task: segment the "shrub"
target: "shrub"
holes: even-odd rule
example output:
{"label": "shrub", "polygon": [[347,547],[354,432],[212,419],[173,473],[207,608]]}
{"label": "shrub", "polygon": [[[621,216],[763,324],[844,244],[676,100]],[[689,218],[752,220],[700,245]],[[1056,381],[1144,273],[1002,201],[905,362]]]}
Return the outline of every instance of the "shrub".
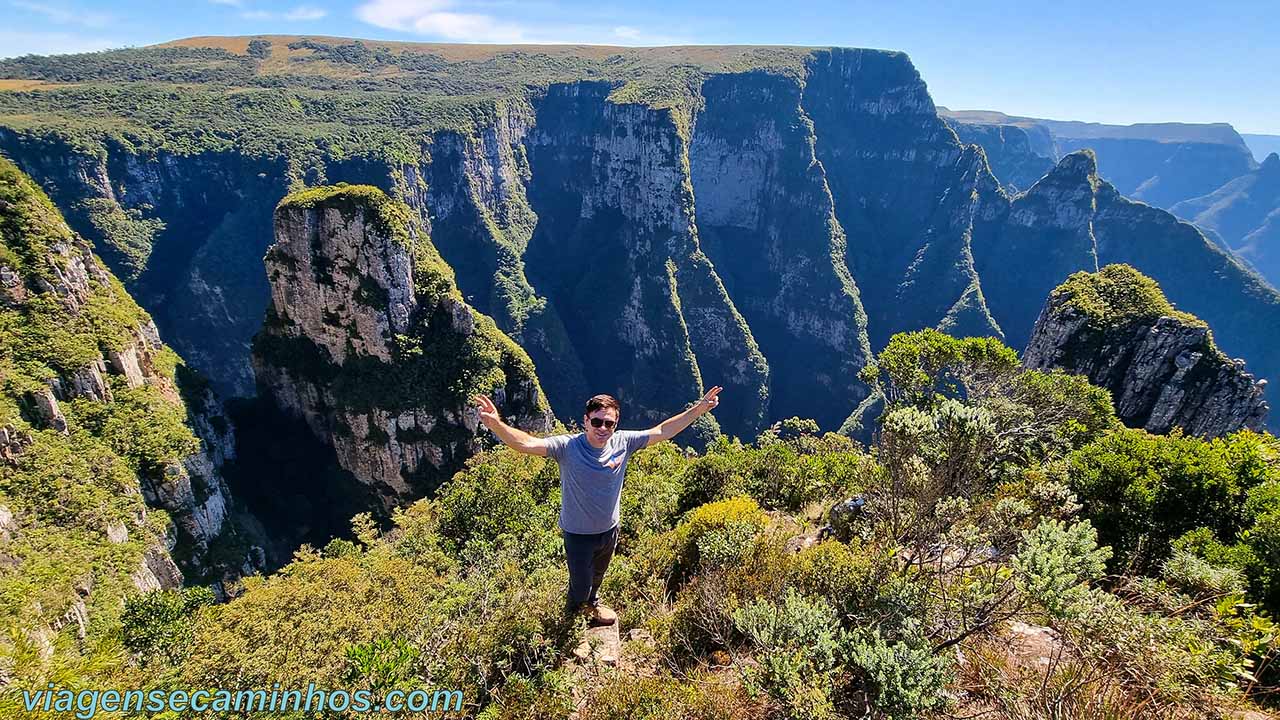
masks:
{"label": "shrub", "polygon": [[824,600],[807,598],[790,589],[779,605],[773,600],[757,600],[735,611],[732,616],[735,626],[751,642],[758,665],[746,667],[743,672],[744,681],[751,691],[766,693],[784,707],[792,718],[829,718],[837,716],[831,693],[838,670],[838,656],[845,637],[834,608]]}
{"label": "shrub", "polygon": [[195,620],[193,616],[199,608],[213,604],[215,597],[210,589],[203,587],[194,587],[178,591],[168,590],[146,593],[127,598],[121,620],[121,629],[125,646],[142,666],[158,663],[171,665],[181,662],[191,651],[191,642]]}
{"label": "shrub", "polygon": [[535,529],[550,529],[555,523],[550,504],[535,496],[536,486],[534,480],[546,460],[516,453],[505,448],[475,456],[468,461],[466,467],[443,486],[437,499],[439,533],[444,540],[446,549],[457,558],[465,547],[475,542],[494,543],[502,534],[518,538],[528,537]]}
{"label": "shrub", "polygon": [[805,595],[823,599],[845,614],[857,613],[868,605],[874,596],[877,583],[875,562],[865,552],[859,543],[855,541],[848,545],[830,539],[804,549],[792,559],[788,573],[789,582]]}
{"label": "shrub", "polygon": [[1161,577],[1172,586],[1197,599],[1217,596],[1243,591],[1245,584],[1243,573],[1238,568],[1217,566],[1189,552],[1182,550],[1175,550],[1171,557],[1162,565]]}
{"label": "shrub", "polygon": [[1087,520],[1069,525],[1057,520],[1047,520],[1023,535],[1023,545],[1011,565],[1018,574],[1018,586],[1023,595],[1040,603],[1054,615],[1064,615],[1087,595],[1087,584],[1104,574],[1106,561],[1110,556],[1110,548],[1097,548],[1097,534]]}
{"label": "shrub", "polygon": [[380,637],[370,642],[356,644],[346,648],[347,672],[344,680],[364,689],[368,689],[380,696],[393,689],[409,689],[419,658],[419,650],[402,637]]}
{"label": "shrub", "polygon": [[1141,430],[1119,430],[1071,454],[1069,480],[1098,532],[1100,543],[1112,546],[1119,566],[1131,566],[1141,572],[1153,572],[1170,553],[1173,540],[1198,527],[1208,527],[1218,539],[1230,544],[1242,528],[1246,483],[1256,480],[1250,464],[1233,459],[1231,440],[1211,442],[1174,433],[1166,437],[1152,435]]}
{"label": "shrub", "polygon": [[[672,576],[678,578],[686,576],[699,569],[709,569],[723,563],[743,559],[749,542],[766,526],[767,518],[753,499],[746,497],[739,497],[703,505],[688,513],[685,520],[670,534],[670,546],[673,553]],[[704,550],[711,555],[703,556]]]}
{"label": "shrub", "polygon": [[677,446],[668,442],[640,452],[629,462],[620,500],[620,512],[623,519],[621,530],[622,541],[632,541],[669,530],[674,526],[683,487],[682,474],[689,462]]}
{"label": "shrub", "polygon": [[950,666],[945,656],[935,655],[916,624],[908,623],[904,639],[892,642],[885,639],[876,628],[855,632],[846,647],[847,661],[863,685],[871,706],[878,716],[888,718],[914,718],[925,712],[942,708],[948,702],[943,690],[950,677]]}
{"label": "shrub", "polygon": [[723,446],[696,459],[687,466],[681,478],[682,485],[676,507],[678,513],[684,513],[708,503],[747,493],[744,464],[746,451],[740,446]]}
{"label": "shrub", "polygon": [[510,675],[502,687],[494,691],[494,701],[477,716],[477,720],[538,720],[569,717],[575,708],[567,675],[562,671],[552,671],[532,678],[517,674]]}

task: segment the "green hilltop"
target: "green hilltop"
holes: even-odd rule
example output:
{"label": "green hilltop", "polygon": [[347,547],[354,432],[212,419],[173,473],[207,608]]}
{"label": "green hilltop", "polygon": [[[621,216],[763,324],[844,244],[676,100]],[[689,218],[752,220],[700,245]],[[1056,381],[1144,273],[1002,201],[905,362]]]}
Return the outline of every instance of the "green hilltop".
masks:
{"label": "green hilltop", "polygon": [[583,81],[609,84],[614,101],[690,109],[699,79],[711,74],[758,70],[800,78],[812,49],[762,46],[631,48],[599,46],[520,46],[408,43],[298,36],[192,38],[150,47],[61,56],[27,56],[0,62],[0,115],[0,125],[23,132],[67,136],[83,147],[100,147],[106,137],[142,153],[163,149],[180,154],[236,149],[248,155],[270,157],[312,147],[336,158],[381,151],[389,156],[415,152],[406,138],[452,128],[467,135],[486,125],[498,104],[527,105],[527,96],[556,83]]}

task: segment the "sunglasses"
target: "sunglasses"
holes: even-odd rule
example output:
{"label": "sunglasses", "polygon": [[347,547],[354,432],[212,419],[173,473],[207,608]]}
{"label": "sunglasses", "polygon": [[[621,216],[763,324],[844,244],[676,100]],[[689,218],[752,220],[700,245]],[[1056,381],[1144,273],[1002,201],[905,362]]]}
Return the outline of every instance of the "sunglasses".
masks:
{"label": "sunglasses", "polygon": [[594,428],[604,427],[611,430],[616,426],[616,421],[604,419],[597,417],[589,418],[590,425]]}

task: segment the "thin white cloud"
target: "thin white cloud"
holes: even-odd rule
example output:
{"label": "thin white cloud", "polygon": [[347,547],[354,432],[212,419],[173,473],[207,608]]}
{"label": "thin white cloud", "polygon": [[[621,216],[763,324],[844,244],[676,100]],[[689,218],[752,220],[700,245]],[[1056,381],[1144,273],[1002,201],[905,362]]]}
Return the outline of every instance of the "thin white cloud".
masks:
{"label": "thin white cloud", "polygon": [[323,9],[312,6],[301,5],[287,11],[281,12],[254,10],[242,12],[240,16],[246,19],[260,20],[308,21],[317,20],[326,17],[328,13]]}
{"label": "thin white cloud", "polygon": [[610,26],[583,25],[568,23],[540,24],[501,18],[492,13],[467,11],[478,9],[497,9],[504,5],[499,1],[462,3],[457,0],[367,0],[354,11],[358,19],[375,26],[447,41],[477,43],[499,43],[657,45],[688,42],[680,38],[650,33],[638,28],[624,25]]}
{"label": "thin white cloud", "polygon": [[229,6],[238,8],[243,6],[243,0],[209,0],[209,2],[213,4],[220,5]]}
{"label": "thin white cloud", "polygon": [[111,23],[111,16],[103,13],[92,12],[56,4],[51,4],[26,0],[9,0],[8,4],[14,7],[41,15],[51,22],[58,24],[71,24],[94,28],[103,27]]}
{"label": "thin white cloud", "polygon": [[88,52],[123,47],[126,43],[108,38],[83,36],[79,34],[55,32],[51,33],[39,32],[0,30],[0,58],[8,58],[31,54],[46,55]]}

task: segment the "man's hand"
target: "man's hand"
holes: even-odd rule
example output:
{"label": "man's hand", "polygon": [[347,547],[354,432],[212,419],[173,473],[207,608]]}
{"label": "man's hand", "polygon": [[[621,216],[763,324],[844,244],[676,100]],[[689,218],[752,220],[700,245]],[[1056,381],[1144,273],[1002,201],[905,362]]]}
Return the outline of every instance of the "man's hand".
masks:
{"label": "man's hand", "polygon": [[544,439],[535,437],[517,428],[510,427],[502,421],[496,406],[488,396],[476,395],[472,398],[480,410],[479,416],[482,423],[497,436],[499,440],[509,447],[520,452],[547,457],[547,447]]}
{"label": "man's hand", "polygon": [[501,418],[495,405],[489,397],[482,395],[477,395],[472,398],[480,409],[480,420],[490,431],[495,431],[497,426],[502,424]]}
{"label": "man's hand", "polygon": [[718,395],[724,389],[720,386],[715,386],[709,390],[697,404],[698,414],[701,415],[714,409],[718,404]]}
{"label": "man's hand", "polygon": [[718,406],[718,396],[723,389],[721,386],[714,386],[701,399],[683,412],[655,426],[647,431],[649,436],[646,447],[670,439],[693,423],[698,418]]}

